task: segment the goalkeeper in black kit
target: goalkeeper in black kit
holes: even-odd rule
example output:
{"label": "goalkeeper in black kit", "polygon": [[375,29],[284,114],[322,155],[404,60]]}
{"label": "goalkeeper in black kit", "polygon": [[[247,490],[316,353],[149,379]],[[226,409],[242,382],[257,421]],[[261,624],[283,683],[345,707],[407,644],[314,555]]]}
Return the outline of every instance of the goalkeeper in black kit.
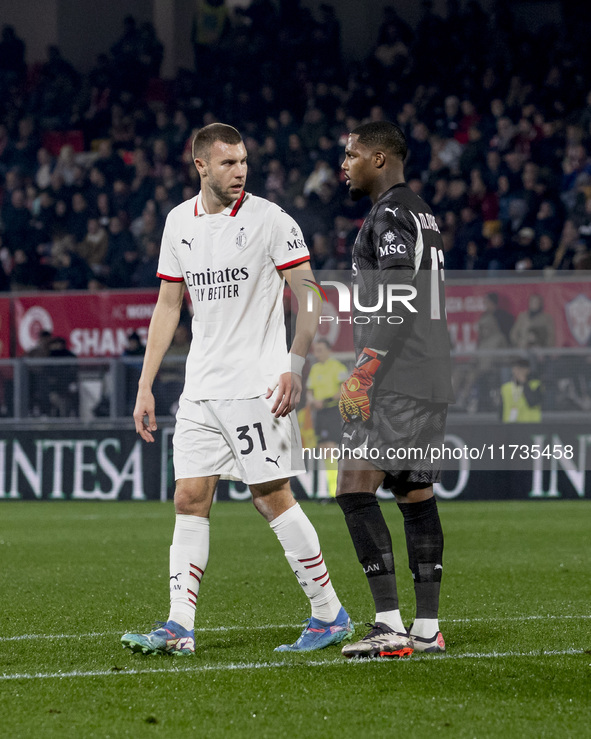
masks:
{"label": "goalkeeper in black kit", "polygon": [[[353,250],[353,289],[358,298],[353,314],[356,367],[342,387],[339,406],[344,422],[337,494],[359,560],[366,575],[376,609],[375,622],[366,637],[342,649],[346,657],[404,657],[415,651],[444,653],[445,643],[438,624],[439,595],[442,570],[443,535],[433,489],[441,471],[431,460],[429,449],[443,444],[447,407],[453,401],[449,344],[443,286],[443,245],[437,224],[428,205],[405,184],[403,166],[408,149],[402,130],[387,121],[360,125],[348,136],[343,167],[352,199],[369,196],[374,204],[358,235]],[[416,616],[409,629],[404,626],[399,608],[391,537],[375,494],[380,485],[392,491],[403,515],[409,562],[416,594]]]}

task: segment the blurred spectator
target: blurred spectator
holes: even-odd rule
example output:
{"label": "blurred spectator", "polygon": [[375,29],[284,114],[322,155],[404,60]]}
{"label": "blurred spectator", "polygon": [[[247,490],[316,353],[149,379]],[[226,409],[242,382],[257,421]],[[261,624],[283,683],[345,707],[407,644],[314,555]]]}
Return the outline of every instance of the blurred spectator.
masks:
{"label": "blurred spectator", "polygon": [[[314,343],[312,350],[316,361],[311,367],[307,380],[306,405],[311,410],[314,420],[314,428],[318,447],[326,449],[337,447],[341,436],[342,421],[338,407],[341,385],[348,376],[348,369],[344,364],[332,356],[330,344],[327,340],[321,338]],[[330,465],[330,460],[325,458],[325,467],[328,491],[331,497],[336,496],[337,474],[336,460]]]}
{"label": "blurred spectator", "polygon": [[96,212],[99,223],[103,228],[108,228],[111,218],[114,214],[111,205],[108,194],[106,192],[98,194],[96,202]]}
{"label": "blurred spectator", "polygon": [[336,178],[334,172],[325,161],[319,159],[316,163],[312,172],[306,180],[303,190],[304,195],[308,196],[313,193],[320,195],[324,186],[328,185],[333,188],[336,184]]}
{"label": "blurred spectator", "polygon": [[462,208],[460,215],[460,223],[455,236],[455,246],[462,252],[466,253],[468,243],[472,241],[478,244],[482,242],[483,238],[483,223],[481,217],[476,213],[472,207],[468,206]]}
{"label": "blurred spectator", "polygon": [[158,207],[154,199],[150,199],[146,203],[141,215],[132,222],[129,229],[132,235],[138,244],[143,243],[143,240],[149,238],[159,240],[162,234],[162,227],[158,211]]}
{"label": "blurred spectator", "polygon": [[265,180],[265,186],[266,197],[274,202],[281,202],[285,196],[285,171],[279,159],[271,159],[268,164],[267,171],[267,176]]}
{"label": "blurred spectator", "polygon": [[533,228],[527,227],[522,227],[518,233],[516,238],[513,243],[513,250],[515,265],[515,269],[530,269],[534,266],[532,258],[534,254],[535,244],[535,232]]}
{"label": "blurred spectator", "polygon": [[162,366],[157,377],[157,381],[155,385],[156,411],[157,415],[175,415],[178,405],[178,401],[184,384],[185,360],[190,348],[191,331],[185,323],[181,322],[176,328],[172,342],[164,357]]}
{"label": "blurred spectator", "polygon": [[499,384],[501,361],[490,355],[488,351],[508,348],[509,344],[508,336],[514,318],[506,311],[499,308],[497,293],[490,293],[485,296],[485,309],[478,321],[478,334],[476,356],[475,362],[468,367],[460,365],[455,368],[454,384],[457,389],[457,404],[470,412],[481,411],[490,411],[494,409],[494,393]]}
{"label": "blurred spectator", "polygon": [[106,265],[106,280],[109,287],[124,288],[131,286],[131,278],[139,262],[139,255],[138,248],[131,233],[124,225],[120,217],[116,216],[111,219],[109,230],[109,243],[105,261]]}
{"label": "blurred spectator", "polygon": [[134,331],[128,334],[128,342],[122,356],[131,359],[125,363],[126,379],[126,387],[127,415],[132,415],[137,393],[137,386],[141,373],[143,361],[143,357],[145,353],[145,347],[138,333]]}
{"label": "blurred spectator", "polygon": [[72,197],[71,204],[71,208],[66,225],[67,233],[73,236],[75,243],[81,242],[84,238],[87,232],[87,228],[90,212],[86,201],[83,194],[79,192],[75,192]]}
{"label": "blurred spectator", "polygon": [[305,112],[302,125],[299,130],[299,136],[302,144],[306,149],[311,150],[316,148],[321,136],[327,135],[328,131],[324,115],[318,108],[312,107]]}
{"label": "blurred spectator", "polygon": [[0,122],[0,176],[5,175],[6,173],[12,165],[13,155],[13,143],[9,136],[7,127],[4,123]]}
{"label": "blurred spectator", "polygon": [[133,331],[128,336],[128,343],[126,348],[123,353],[123,356],[130,357],[140,357],[144,356],[145,352],[145,347],[141,340],[141,338],[137,332]]}
{"label": "blurred spectator", "polygon": [[160,249],[160,240],[147,237],[143,243],[143,254],[133,273],[131,280],[132,287],[155,288],[160,287],[160,280],[157,276],[157,272]]}
{"label": "blurred spectator", "polygon": [[72,185],[74,182],[76,169],[75,154],[73,147],[69,145],[63,145],[61,149],[55,165],[54,171],[59,173],[64,183],[67,187]]}
{"label": "blurred spectator", "polygon": [[542,234],[547,234],[554,238],[558,236],[560,229],[560,220],[557,213],[557,209],[555,204],[549,200],[542,200],[539,207],[536,217],[534,230],[539,238]]}
{"label": "blurred spectator", "polygon": [[469,126],[466,135],[466,142],[459,161],[460,170],[464,178],[468,178],[474,169],[484,168],[486,164],[487,146],[480,129],[476,124]]}
{"label": "blurred spectator", "polygon": [[87,229],[84,238],[75,247],[77,253],[89,266],[92,270],[95,276],[102,278],[106,274],[105,269],[105,263],[109,242],[109,237],[106,229],[102,226],[97,218],[89,218],[87,222]]}
{"label": "blurred spectator", "polygon": [[38,289],[42,287],[48,287],[42,276],[38,259],[34,252],[19,248],[14,251],[12,267],[10,274],[10,287],[11,291],[22,291]]}
{"label": "blurred spectator", "polygon": [[4,88],[2,92],[23,79],[26,73],[25,56],[25,44],[17,35],[13,26],[9,25],[3,25],[2,34],[0,44],[0,82]]}
{"label": "blurred spectator", "polygon": [[163,46],[157,37],[153,24],[149,22],[145,22],[140,26],[138,43],[139,59],[143,74],[147,78],[155,78],[159,76],[164,52]]}
{"label": "blurred spectator", "polygon": [[326,339],[317,339],[312,349],[316,362],[312,365],[307,381],[307,404],[314,410],[316,436],[320,445],[327,446],[334,446],[339,442],[342,423],[338,409],[341,383],[348,377],[347,367],[341,362],[333,357],[330,344]]}
{"label": "blurred spectator", "polygon": [[543,388],[540,380],[531,377],[531,368],[527,359],[518,359],[512,365],[512,379],[501,386],[501,420],[506,423],[539,423],[542,419]]}
{"label": "blurred spectator", "polygon": [[311,262],[313,270],[332,270],[337,268],[337,261],[330,248],[330,242],[328,237],[325,233],[319,232],[313,234],[311,249]]}
{"label": "blurred spectator", "polygon": [[18,189],[12,192],[9,200],[2,209],[2,220],[4,227],[4,245],[13,253],[19,248],[30,249],[32,244],[31,214],[27,207],[24,190]]}
{"label": "blurred spectator", "polygon": [[576,255],[585,251],[585,246],[579,236],[578,230],[573,220],[567,219],[564,224],[560,239],[555,255],[553,266],[555,269],[564,270],[573,269]]}
{"label": "blurred spectator", "polygon": [[539,238],[538,243],[538,249],[532,258],[532,269],[537,270],[544,270],[552,267],[555,259],[555,254],[556,248],[552,237],[550,234],[542,233]]}
{"label": "blurred spectator", "polygon": [[544,312],[544,304],[542,296],[538,294],[532,294],[529,299],[527,310],[519,313],[510,332],[511,345],[524,349],[536,348],[548,348],[555,346],[555,337],[554,320],[550,314]]}
{"label": "blurred spectator", "polygon": [[40,189],[44,189],[49,187],[51,182],[51,176],[54,166],[53,159],[48,151],[44,148],[40,148],[37,152],[37,162],[38,166],[35,176],[35,182]]}
{"label": "blurred spectator", "polygon": [[[46,365],[30,364],[29,369],[29,415],[36,417],[41,416],[45,416],[50,414],[50,404],[45,379]],[[26,357],[33,359],[43,359],[50,356],[50,346],[52,338],[51,332],[46,330],[41,330],[38,337],[37,344],[26,353]]]}
{"label": "blurred spectator", "polygon": [[11,166],[17,168],[21,174],[28,177],[33,175],[36,169],[37,153],[40,144],[36,128],[36,124],[33,116],[28,115],[19,119],[17,126],[17,137],[12,148],[11,157]]}
{"label": "blurred spectator", "polygon": [[334,221],[334,246],[333,250],[337,261],[337,269],[351,269],[351,259],[352,249],[359,229],[353,221],[343,216],[337,216]]}
{"label": "blurred spectator", "polygon": [[431,145],[429,141],[429,131],[425,123],[419,121],[413,127],[411,136],[408,143],[410,154],[407,164],[407,177],[409,170],[420,178],[423,172],[427,172],[431,158]]}
{"label": "blurred spectator", "polygon": [[99,142],[98,149],[98,155],[94,162],[94,166],[102,172],[107,182],[111,185],[118,179],[125,179],[126,175],[125,165],[121,157],[113,151],[112,143],[110,139],[104,139]]}
{"label": "blurred spectator", "polygon": [[497,331],[492,325],[493,320],[497,324],[498,328],[503,336],[508,346],[511,329],[514,323],[514,317],[510,312],[499,306],[499,297],[497,293],[492,292],[485,295],[485,314],[483,314],[483,320],[486,315],[486,320],[491,322],[491,331],[486,331],[490,335],[495,335]]}
{"label": "blurred spectator", "polygon": [[439,132],[443,139],[449,139],[454,138],[459,127],[460,117],[460,103],[459,98],[455,95],[448,95],[444,101],[443,115],[437,122],[437,127]]}
{"label": "blurred spectator", "polygon": [[54,269],[54,274],[52,283],[54,290],[83,290],[88,288],[89,282],[92,278],[93,274],[89,266],[84,259],[75,252],[72,237],[68,235],[61,240],[54,243],[51,249],[51,263]]}
{"label": "blurred spectator", "polygon": [[[49,358],[45,373],[45,388],[49,401],[49,415],[53,417],[70,417],[78,415],[78,375],[75,356],[67,347],[66,339],[60,337],[51,337],[49,344]],[[56,365],[50,361],[54,359],[70,359],[73,361]]]}
{"label": "blurred spectator", "polygon": [[151,175],[151,169],[149,163],[143,154],[142,150],[136,150],[135,154],[134,175],[130,184],[129,199],[126,206],[129,215],[132,220],[140,216],[147,201],[153,198],[155,183]]}

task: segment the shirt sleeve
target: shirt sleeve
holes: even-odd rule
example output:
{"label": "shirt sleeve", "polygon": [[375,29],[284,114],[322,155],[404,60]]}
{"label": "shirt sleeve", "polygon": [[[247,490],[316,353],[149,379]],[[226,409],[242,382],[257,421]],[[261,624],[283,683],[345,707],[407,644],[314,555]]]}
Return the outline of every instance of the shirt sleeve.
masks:
{"label": "shirt sleeve", "polygon": [[185,279],[176,253],[173,223],[169,213],[166,220],[163,234],[157,271],[157,277],[164,280],[174,282],[181,282]]}
{"label": "shirt sleeve", "polygon": [[393,208],[384,205],[377,214],[374,223],[374,243],[379,269],[400,268],[409,269],[414,272],[421,260],[422,255],[418,253],[417,242],[419,231],[417,224],[412,214],[405,207],[400,205]]}
{"label": "shirt sleeve", "polygon": [[[389,283],[394,283],[401,286],[411,286],[422,257],[422,239],[419,228],[411,212],[402,205],[391,207],[384,205],[376,216],[373,232],[378,267],[377,282],[382,284],[385,292]],[[411,329],[414,318],[401,302],[393,302],[388,316],[400,318],[400,323],[380,322],[376,323],[367,342],[366,346],[384,353],[394,350],[405,340]]]}
{"label": "shirt sleeve", "polygon": [[310,255],[301,230],[295,220],[284,211],[278,208],[274,221],[271,235],[270,256],[279,271],[289,268],[310,260]]}

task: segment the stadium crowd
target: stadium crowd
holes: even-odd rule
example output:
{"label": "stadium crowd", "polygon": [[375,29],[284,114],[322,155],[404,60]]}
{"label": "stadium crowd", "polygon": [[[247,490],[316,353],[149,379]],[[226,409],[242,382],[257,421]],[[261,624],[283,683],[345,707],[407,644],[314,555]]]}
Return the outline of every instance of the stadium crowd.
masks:
{"label": "stadium crowd", "polygon": [[295,1],[276,6],[271,0],[254,0],[248,9],[228,13],[221,0],[202,0],[209,17],[197,17],[193,33],[195,69],[181,69],[173,82],[159,78],[164,49],[151,25],[126,17],[122,37],[100,56],[88,75],[76,70],[53,45],[44,64],[25,66],[25,46],[14,28],[5,25],[0,42],[0,290],[125,288],[157,286],[156,268],[164,219],[173,206],[197,193],[198,183],[189,148],[193,130],[216,120],[233,123],[243,133],[249,154],[248,190],[277,202],[299,221],[312,252],[314,269],[348,268],[354,238],[370,204],[350,201],[339,166],[347,133],[362,120],[390,119],[398,123],[409,140],[406,180],[433,206],[445,243],[447,270],[584,269],[591,267],[591,95],[587,83],[591,55],[588,44],[574,44],[569,26],[548,25],[535,33],[515,25],[508,2],[497,2],[494,13],[486,16],[476,2],[449,1],[447,17],[433,15],[430,2],[423,2],[423,19],[413,31],[391,7],[386,9],[371,54],[361,64],[342,58],[339,22],[332,7],[324,4],[316,16]]}

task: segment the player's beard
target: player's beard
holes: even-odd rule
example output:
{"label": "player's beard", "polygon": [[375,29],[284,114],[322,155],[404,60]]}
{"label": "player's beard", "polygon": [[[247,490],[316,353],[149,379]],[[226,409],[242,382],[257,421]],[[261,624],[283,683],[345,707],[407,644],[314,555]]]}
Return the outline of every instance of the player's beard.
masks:
{"label": "player's beard", "polygon": [[239,195],[237,195],[228,189],[224,189],[217,180],[210,176],[208,183],[209,188],[220,202],[227,207],[236,200]]}
{"label": "player's beard", "polygon": [[349,195],[352,201],[356,202],[363,198],[367,193],[360,189],[352,186],[350,186],[349,191]]}

